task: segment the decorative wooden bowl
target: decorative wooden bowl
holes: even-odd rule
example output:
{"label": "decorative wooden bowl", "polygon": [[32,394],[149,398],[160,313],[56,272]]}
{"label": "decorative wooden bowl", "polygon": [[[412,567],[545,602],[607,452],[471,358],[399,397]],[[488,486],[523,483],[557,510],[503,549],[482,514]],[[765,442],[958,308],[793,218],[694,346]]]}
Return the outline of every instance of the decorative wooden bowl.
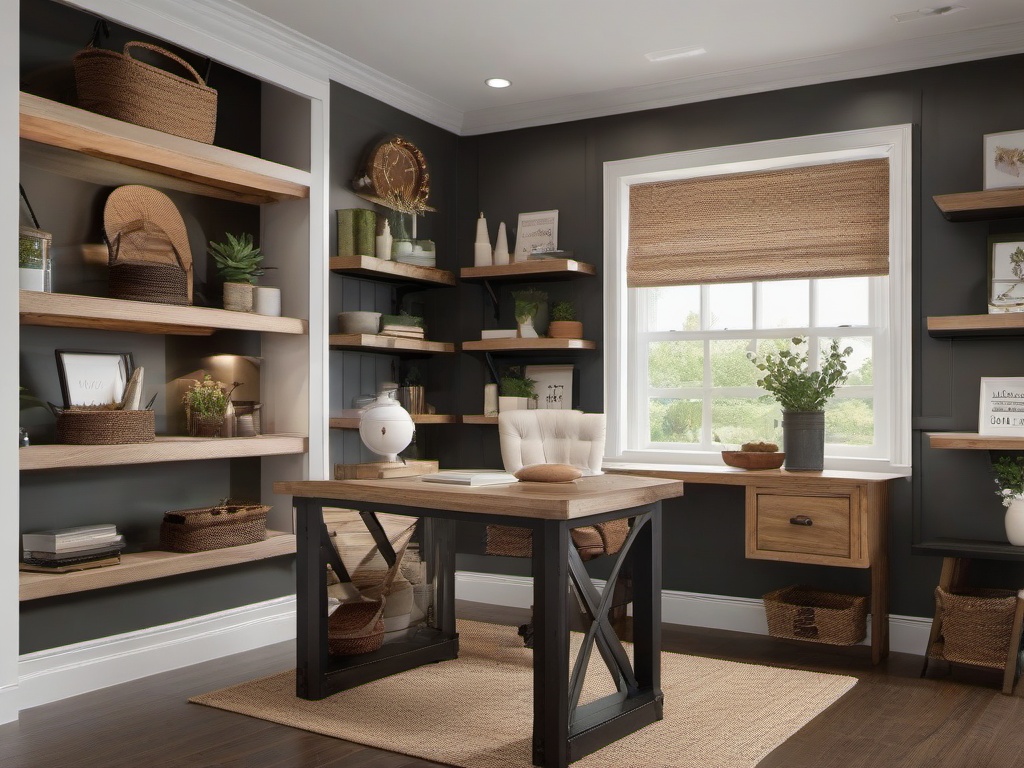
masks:
{"label": "decorative wooden bowl", "polygon": [[726,465],[748,470],[755,470],[776,469],[782,466],[785,458],[785,452],[726,451],[722,451],[722,458]]}

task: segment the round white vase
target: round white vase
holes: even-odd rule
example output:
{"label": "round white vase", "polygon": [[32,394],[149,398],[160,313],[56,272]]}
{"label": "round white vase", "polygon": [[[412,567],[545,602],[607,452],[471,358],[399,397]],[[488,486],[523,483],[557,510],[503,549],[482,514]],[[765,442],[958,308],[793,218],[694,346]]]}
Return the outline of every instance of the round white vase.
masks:
{"label": "round white vase", "polygon": [[1010,506],[1006,510],[1004,519],[1006,534],[1010,544],[1017,546],[1024,546],[1024,497],[1016,497],[1011,500]]}
{"label": "round white vase", "polygon": [[359,433],[362,441],[370,450],[382,456],[386,462],[396,462],[398,453],[406,448],[412,441],[415,427],[412,417],[392,396],[390,392],[383,392],[378,395],[377,401],[364,409],[360,419]]}

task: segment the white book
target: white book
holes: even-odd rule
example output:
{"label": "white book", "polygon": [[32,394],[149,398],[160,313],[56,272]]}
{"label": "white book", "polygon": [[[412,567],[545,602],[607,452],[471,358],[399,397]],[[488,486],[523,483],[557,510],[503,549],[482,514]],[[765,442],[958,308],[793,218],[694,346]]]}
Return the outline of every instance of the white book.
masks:
{"label": "white book", "polygon": [[421,481],[468,486],[481,486],[510,484],[519,482],[515,476],[506,472],[494,470],[448,470],[421,476]]}
{"label": "white book", "polygon": [[518,333],[517,329],[496,329],[492,330],[481,330],[481,340],[504,338],[516,338]]}
{"label": "white book", "polygon": [[113,542],[119,539],[119,535],[116,530],[116,526],[112,524],[101,524],[27,533],[22,535],[23,550],[32,551],[44,551],[55,552],[73,549],[79,549],[89,546],[99,546],[108,542]]}

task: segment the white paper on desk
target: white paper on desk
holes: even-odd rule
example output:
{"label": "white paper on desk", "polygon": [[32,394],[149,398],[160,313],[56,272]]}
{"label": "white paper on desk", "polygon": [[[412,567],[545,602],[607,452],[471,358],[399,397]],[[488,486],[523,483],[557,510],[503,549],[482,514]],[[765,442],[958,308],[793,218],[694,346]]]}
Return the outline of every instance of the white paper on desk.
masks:
{"label": "white paper on desk", "polygon": [[421,476],[420,479],[425,482],[430,482],[470,486],[481,486],[510,484],[519,482],[515,476],[507,472],[492,470],[474,470],[449,470]]}

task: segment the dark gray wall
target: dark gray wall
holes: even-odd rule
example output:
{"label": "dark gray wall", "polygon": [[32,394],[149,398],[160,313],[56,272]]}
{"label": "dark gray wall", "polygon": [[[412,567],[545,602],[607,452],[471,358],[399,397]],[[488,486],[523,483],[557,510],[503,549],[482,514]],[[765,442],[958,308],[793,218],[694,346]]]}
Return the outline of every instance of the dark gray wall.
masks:
{"label": "dark gray wall", "polygon": [[[977,430],[978,377],[1024,374],[1018,339],[938,341],[922,330],[925,315],[985,313],[986,238],[989,233],[1024,231],[1024,220],[950,225],[932,203],[932,194],[982,189],[982,135],[1024,127],[1024,101],[1006,96],[1006,85],[1024,77],[1024,57],[1016,56],[866,79],[825,84],[464,139],[462,178],[480,189],[476,206],[460,209],[460,243],[472,243],[472,219],[483,209],[494,228],[501,219],[513,226],[520,211],[559,209],[559,246],[602,268],[602,162],[700,148],[904,123],[914,124],[914,290],[914,478],[892,484],[892,611],[898,614],[929,616],[940,560],[911,554],[914,510],[921,512],[919,537],[954,536],[1002,540],[1002,509],[993,492],[987,452],[931,450],[924,430]],[[788,583],[803,582],[828,588],[867,590],[867,574],[852,570],[750,561],[743,559],[742,489],[689,485],[684,499],[666,504],[664,585],[670,589],[754,597]],[[554,299],[569,295],[581,304],[586,337],[603,343],[601,278],[547,286]],[[575,356],[580,387],[578,407],[595,411],[603,409],[602,358],[600,353]],[[472,457],[496,457],[497,436],[492,429],[462,426],[456,459],[472,465]],[[1018,585],[1022,570],[1014,563],[989,563],[977,568],[982,579]],[[464,311],[475,319],[463,338],[478,338],[475,331],[493,321],[476,297],[467,296]],[[458,566],[472,570],[512,570],[508,561],[462,554]],[[461,395],[472,403],[481,382],[466,372]],[[461,246],[461,264],[472,264],[471,246]]]}

